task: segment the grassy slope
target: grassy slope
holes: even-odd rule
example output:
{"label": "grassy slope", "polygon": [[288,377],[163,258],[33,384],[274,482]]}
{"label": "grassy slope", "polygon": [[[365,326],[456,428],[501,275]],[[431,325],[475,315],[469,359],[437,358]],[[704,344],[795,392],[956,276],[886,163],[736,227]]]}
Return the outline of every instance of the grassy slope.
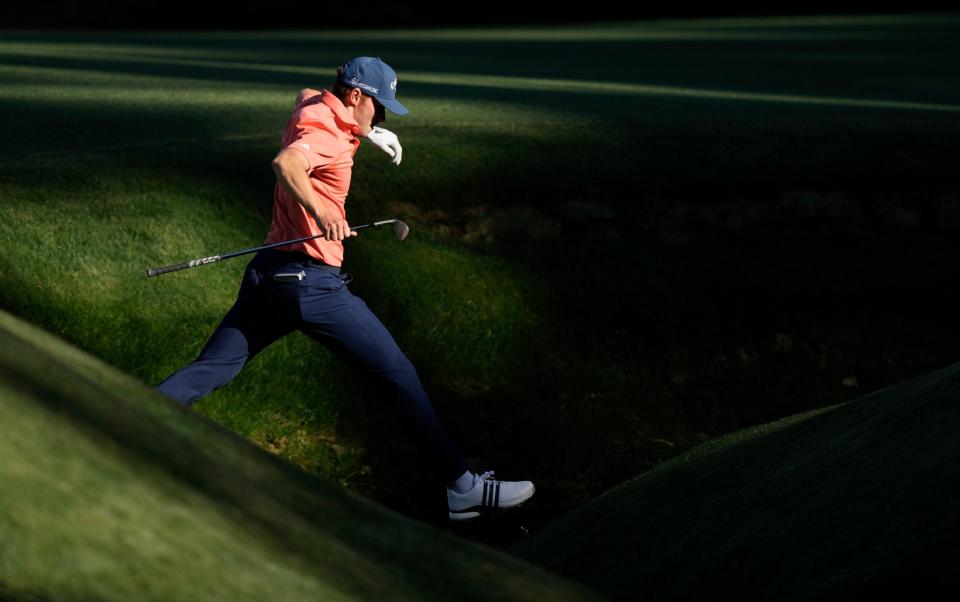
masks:
{"label": "grassy slope", "polygon": [[[368,145],[358,153],[350,202],[351,221],[397,214],[414,224],[412,239],[401,246],[371,233],[351,242],[347,256],[355,290],[375,309],[416,364],[446,425],[479,469],[538,481],[535,511],[549,519],[706,438],[810,408],[812,402],[833,404],[955,360],[960,349],[947,323],[960,299],[954,268],[960,258],[954,227],[960,227],[954,160],[958,150],[957,16],[753,19],[427,32],[104,33],[8,32],[0,44],[0,307],[25,317],[151,385],[194,357],[235,296],[243,259],[147,281],[143,268],[257,244],[268,229],[273,179],[268,165],[297,89],[325,86],[335,64],[354,54],[381,55],[396,66],[411,115],[387,121],[405,144],[404,163],[398,170]],[[293,335],[257,357],[232,385],[201,401],[198,411],[299,465],[413,515],[431,505],[409,493],[428,483],[415,454],[368,386],[303,337]]]}
{"label": "grassy slope", "polygon": [[872,599],[898,597],[953,599],[960,590],[960,437],[955,427],[960,417],[960,363],[835,407],[818,410],[739,432],[705,444],[619,486],[555,523],[514,549],[521,556],[586,584],[616,600],[665,600],[748,597],[757,600]]}
{"label": "grassy slope", "polygon": [[5,425],[0,449],[0,595],[16,599],[99,600],[229,600],[489,599],[572,600],[593,598],[589,594],[531,566],[403,518],[266,453],[193,412],[185,411],[136,381],[38,329],[0,311],[0,424]]}

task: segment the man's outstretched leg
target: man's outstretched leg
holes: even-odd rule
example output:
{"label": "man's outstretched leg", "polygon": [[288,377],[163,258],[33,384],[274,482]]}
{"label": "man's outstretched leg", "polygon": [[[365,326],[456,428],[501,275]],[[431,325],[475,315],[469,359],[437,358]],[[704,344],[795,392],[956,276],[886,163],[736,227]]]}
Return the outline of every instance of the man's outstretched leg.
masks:
{"label": "man's outstretched leg", "polygon": [[412,364],[399,348],[388,331],[362,300],[348,291],[340,276],[331,270],[313,269],[308,272],[310,294],[301,297],[301,307],[304,320],[301,330],[374,378],[381,386],[388,401],[396,405],[415,444],[447,488],[450,520],[462,520],[476,517],[485,512],[516,506],[532,496],[535,489],[530,481],[514,482],[493,480],[493,470],[479,476],[470,472],[460,451],[452,442],[443,428]]}
{"label": "man's outstretched leg", "polygon": [[247,267],[237,300],[205,345],[198,358],[167,378],[157,387],[158,391],[184,405],[190,405],[212,391],[224,386],[233,380],[248,360],[264,348],[292,330],[292,326],[283,326],[283,322],[273,318],[270,308],[263,297],[263,286],[253,261]]}

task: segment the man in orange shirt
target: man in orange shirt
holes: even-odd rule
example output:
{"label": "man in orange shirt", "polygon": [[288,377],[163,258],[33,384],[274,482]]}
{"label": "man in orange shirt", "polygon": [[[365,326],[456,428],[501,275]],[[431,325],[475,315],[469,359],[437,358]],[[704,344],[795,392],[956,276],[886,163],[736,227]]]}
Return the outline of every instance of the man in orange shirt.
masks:
{"label": "man in orange shirt", "polygon": [[376,124],[385,122],[385,109],[401,116],[409,112],[396,98],[396,72],[377,57],[356,57],[340,67],[332,91],[302,90],[284,132],[281,151],[272,162],[277,177],[271,225],[265,244],[323,234],[321,238],[258,252],[248,265],[236,301],[194,362],[162,381],[157,390],[187,406],[230,382],[253,356],[273,342],[295,330],[300,330],[352,365],[366,372],[382,386],[386,398],[397,407],[407,430],[446,487],[450,520],[468,520],[487,512],[513,507],[533,496],[533,483],[494,480],[492,470],[477,475],[469,471],[462,455],[443,429],[415,370],[383,325],[360,298],[348,291],[349,274],[341,274],[344,240],[357,234],[349,228],[345,208],[355,154],[363,137],[385,151],[398,166],[403,152],[397,136]]}

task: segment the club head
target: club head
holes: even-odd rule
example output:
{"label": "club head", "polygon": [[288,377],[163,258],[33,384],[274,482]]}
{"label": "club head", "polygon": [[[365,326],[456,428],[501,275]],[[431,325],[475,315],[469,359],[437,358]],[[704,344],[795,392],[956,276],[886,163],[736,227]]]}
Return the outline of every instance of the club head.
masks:
{"label": "club head", "polygon": [[399,220],[395,220],[393,226],[394,224],[394,232],[397,239],[401,241],[405,240],[409,234],[409,227],[406,223]]}

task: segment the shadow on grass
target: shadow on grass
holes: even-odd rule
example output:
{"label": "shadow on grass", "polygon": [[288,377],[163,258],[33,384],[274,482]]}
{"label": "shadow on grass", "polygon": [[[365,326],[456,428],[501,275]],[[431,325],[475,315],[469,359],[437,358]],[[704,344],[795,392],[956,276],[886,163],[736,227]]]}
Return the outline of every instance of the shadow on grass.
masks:
{"label": "shadow on grass", "polygon": [[33,593],[25,592],[21,590],[15,590],[6,585],[0,581],[0,602],[46,602],[54,598]]}
{"label": "shadow on grass", "polygon": [[[748,590],[755,599],[868,599],[886,585],[898,593],[914,585],[950,600],[944,593],[957,590],[960,574],[956,568],[958,521],[955,505],[959,492],[955,457],[958,444],[952,418],[957,412],[960,365],[954,365],[863,397],[851,403],[765,425],[699,447],[686,456],[622,484],[514,549],[520,555],[589,585],[613,599],[693,600],[710,594],[724,598]],[[570,543],[582,536],[611,552],[598,555]],[[945,584],[946,590],[927,590],[931,583]]]}
{"label": "shadow on grass", "polygon": [[[213,81],[233,80],[254,83],[288,83],[287,75],[250,68],[250,64],[305,67],[320,66],[331,70],[351,55],[380,55],[403,72],[474,73],[510,76],[624,82],[649,81],[664,85],[686,85],[693,81],[699,86],[739,90],[777,89],[819,93],[830,89],[841,95],[862,96],[865,88],[884,89],[884,84],[907,87],[939,77],[948,82],[953,71],[949,57],[957,55],[956,20],[931,18],[921,25],[890,22],[829,29],[829,21],[818,27],[780,25],[764,37],[751,39],[749,30],[721,25],[709,32],[694,24],[688,27],[674,22],[665,33],[659,24],[628,23],[607,28],[606,37],[589,35],[596,27],[583,28],[587,35],[552,39],[532,33],[528,40],[517,34],[485,37],[466,30],[462,36],[437,36],[428,31],[396,35],[368,32],[357,35],[334,32],[263,34],[102,34],[97,36],[11,33],[5,36],[9,61],[32,66],[66,66],[128,73],[183,77]],[[66,47],[73,51],[67,59],[44,56]],[[183,63],[189,60],[218,61],[216,66]],[[922,70],[902,69],[902,62],[924,65]],[[657,36],[671,31],[683,34],[672,39]],[[799,33],[818,34],[808,37],[795,37]],[[85,53],[98,57],[94,60],[83,58]],[[643,38],[644,30],[654,34]],[[716,37],[726,29],[726,37]],[[879,60],[859,60],[866,56]]]}

